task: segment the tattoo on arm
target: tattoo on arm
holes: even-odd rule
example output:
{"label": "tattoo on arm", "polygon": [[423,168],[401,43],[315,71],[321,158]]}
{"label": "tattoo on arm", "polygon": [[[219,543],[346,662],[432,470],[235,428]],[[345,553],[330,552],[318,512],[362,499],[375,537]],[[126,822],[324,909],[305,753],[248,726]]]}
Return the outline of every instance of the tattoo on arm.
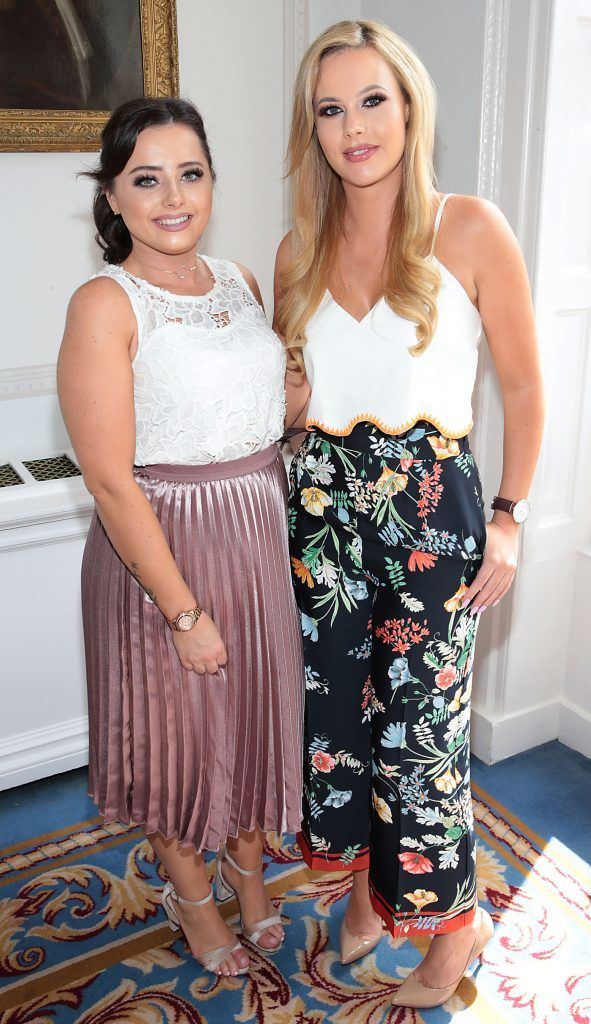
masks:
{"label": "tattoo on arm", "polygon": [[155,593],[152,589],[145,585],[140,576],[138,563],[132,561],[128,568],[131,573],[153,602],[156,605],[158,605],[158,601]]}

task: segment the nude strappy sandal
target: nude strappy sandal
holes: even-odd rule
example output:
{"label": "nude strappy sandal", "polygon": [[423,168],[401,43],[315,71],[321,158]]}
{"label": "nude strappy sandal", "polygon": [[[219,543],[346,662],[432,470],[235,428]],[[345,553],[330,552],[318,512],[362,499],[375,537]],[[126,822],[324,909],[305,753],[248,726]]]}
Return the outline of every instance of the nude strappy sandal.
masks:
{"label": "nude strappy sandal", "polygon": [[[184,899],[178,895],[171,882],[169,880],[165,885],[162,892],[161,901],[168,918],[170,926],[173,931],[183,930],[177,911],[176,903],[191,906],[202,906],[213,900],[213,888],[205,898],[193,901]],[[217,975],[221,975],[219,968],[228,957],[240,950],[246,951],[239,940],[229,942],[225,946],[203,952],[198,957],[193,954],[198,963],[206,969]],[[240,975],[246,974],[249,969],[248,965],[233,973]]]}
{"label": "nude strappy sandal", "polygon": [[[223,874],[222,865],[225,860],[240,874],[244,876],[252,876],[261,870],[261,866],[253,869],[244,869],[238,865],[226,850],[219,850],[216,859],[216,894],[218,902],[222,903],[235,896],[239,902],[239,897],[234,889],[226,880]],[[282,926],[280,915],[272,915],[249,926],[245,926],[241,913],[240,918],[241,931],[245,938],[250,942],[263,954],[272,954],[276,952],[282,947],[284,939],[279,940],[275,946],[268,947],[261,945],[259,941],[263,933],[270,927],[276,925]]]}

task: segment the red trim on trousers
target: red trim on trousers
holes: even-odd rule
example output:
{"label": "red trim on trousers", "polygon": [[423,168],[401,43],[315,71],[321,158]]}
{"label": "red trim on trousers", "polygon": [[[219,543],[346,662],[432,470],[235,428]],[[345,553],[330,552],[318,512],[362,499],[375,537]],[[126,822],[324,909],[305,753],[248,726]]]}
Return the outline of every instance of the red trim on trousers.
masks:
{"label": "red trim on trousers", "polygon": [[[443,920],[440,924],[431,929],[416,926],[412,919],[414,915],[398,915],[390,910],[387,904],[370,883],[370,900],[375,911],[381,917],[392,936],[396,938],[406,938],[414,936],[420,936],[427,937],[459,930],[467,925],[473,920],[476,910],[477,903],[470,909],[462,912],[452,918]],[[421,914],[421,918],[429,917],[437,920],[441,915],[426,912]]]}
{"label": "red trim on trousers", "polygon": [[[476,903],[472,908],[446,920],[442,920],[441,924],[432,929],[416,926],[413,922],[414,914],[396,915],[370,883],[370,897],[373,908],[382,919],[391,934],[396,938],[406,938],[417,935],[426,937],[456,931],[467,925],[473,920],[476,910]],[[320,871],[357,871],[369,868],[370,860],[369,849],[364,850],[351,862],[342,860],[341,854],[319,854],[313,852],[304,833],[299,831],[296,838],[306,864],[310,869]],[[439,915],[432,913],[422,913],[421,918],[429,917],[436,919]]]}
{"label": "red trim on trousers", "polygon": [[306,864],[311,870],[326,871],[357,871],[369,868],[369,847],[362,850],[352,861],[348,859],[344,861],[341,854],[319,853],[313,852],[304,833],[299,831],[296,838]]}

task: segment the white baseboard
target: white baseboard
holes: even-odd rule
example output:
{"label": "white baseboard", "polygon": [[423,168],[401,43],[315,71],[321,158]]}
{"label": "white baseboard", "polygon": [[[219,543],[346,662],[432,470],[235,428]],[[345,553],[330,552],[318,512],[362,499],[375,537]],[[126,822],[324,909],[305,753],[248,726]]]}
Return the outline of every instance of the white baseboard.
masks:
{"label": "white baseboard", "polygon": [[[473,753],[488,765],[557,738],[567,746],[591,758],[591,715],[583,709],[566,700],[533,707],[505,718],[494,717],[475,705],[472,711],[471,736]],[[0,791],[80,767],[88,763],[88,722],[85,716],[44,728],[22,733],[0,741]]]}
{"label": "white baseboard", "polygon": [[[503,717],[494,716],[477,706],[473,706],[471,724],[471,751],[486,764],[490,765],[513,755],[527,750],[546,742],[559,738],[559,725],[561,718],[561,703],[557,701],[535,706],[514,714]],[[563,739],[567,745],[582,749],[567,741]]]}
{"label": "white baseboard", "polygon": [[563,698],[560,711],[558,739],[567,746],[578,751],[591,759],[591,715],[582,708]]}
{"label": "white baseboard", "polygon": [[6,790],[32,781],[80,767],[88,763],[88,720],[85,716],[42,728],[22,733],[0,741],[0,790]]}

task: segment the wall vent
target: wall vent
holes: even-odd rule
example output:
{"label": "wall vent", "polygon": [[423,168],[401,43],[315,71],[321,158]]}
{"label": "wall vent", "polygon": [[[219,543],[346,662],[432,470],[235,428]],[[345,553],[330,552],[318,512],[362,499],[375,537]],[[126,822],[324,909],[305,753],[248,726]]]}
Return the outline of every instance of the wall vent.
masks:
{"label": "wall vent", "polygon": [[70,458],[66,454],[35,460],[23,461],[23,464],[36,481],[46,481],[81,476],[80,470]]}
{"label": "wall vent", "polygon": [[25,483],[10,463],[7,463],[0,465],[0,487],[8,487]]}

